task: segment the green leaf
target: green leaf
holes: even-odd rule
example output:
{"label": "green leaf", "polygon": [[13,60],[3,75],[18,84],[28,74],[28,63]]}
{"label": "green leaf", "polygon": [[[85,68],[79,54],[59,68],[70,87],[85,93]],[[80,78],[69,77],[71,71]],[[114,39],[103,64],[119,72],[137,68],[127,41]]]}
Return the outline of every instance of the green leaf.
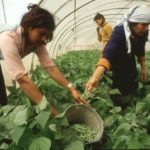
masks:
{"label": "green leaf", "polygon": [[145,103],[145,102],[138,102],[136,105],[135,111],[137,115],[139,113],[144,109]]}
{"label": "green leaf", "polygon": [[0,124],[0,141],[7,136],[9,131],[5,128],[5,125]]}
{"label": "green leaf", "polygon": [[148,146],[150,146],[150,135],[146,134],[142,134],[138,137],[140,138],[140,142],[145,145]]}
{"label": "green leaf", "polygon": [[59,132],[55,132],[55,140],[60,140],[64,138],[64,137],[61,132],[57,131]]}
{"label": "green leaf", "polygon": [[113,89],[109,91],[109,94],[112,95],[119,94],[120,95],[121,94],[119,90],[117,89]]}
{"label": "green leaf", "polygon": [[136,115],[137,114],[128,112],[124,117],[126,120],[130,122],[133,121],[135,122],[136,120]]}
{"label": "green leaf", "polygon": [[50,111],[49,110],[45,111],[47,110],[43,111],[41,111],[36,118],[35,118],[42,128],[44,129],[48,120],[50,117]]}
{"label": "green leaf", "polygon": [[18,126],[10,132],[10,135],[12,139],[16,144],[17,145],[19,141],[19,140],[23,134],[26,128],[26,126]]}
{"label": "green leaf", "polygon": [[61,125],[64,126],[69,126],[69,124],[67,118],[63,118],[61,122]]}
{"label": "green leaf", "polygon": [[68,144],[64,150],[84,150],[84,146],[83,142],[79,141],[75,141],[71,142],[69,145]]}
{"label": "green leaf", "polygon": [[104,123],[105,121],[105,126],[108,127],[112,126],[114,122],[114,117],[113,116],[109,116],[105,119]]}
{"label": "green leaf", "polygon": [[141,82],[140,81],[138,87],[139,85],[139,89],[143,88],[143,83]]}
{"label": "green leaf", "polygon": [[25,108],[22,108],[22,110],[16,112],[16,114],[14,120],[14,124],[17,125],[22,125],[27,123],[27,119],[29,118],[30,114],[29,115],[30,112],[28,108],[27,107],[23,107]]}
{"label": "green leaf", "polygon": [[112,85],[112,79],[111,79],[105,75],[104,76],[104,77],[106,80],[108,84]]}
{"label": "green leaf", "polygon": [[127,150],[128,149],[144,149],[145,147],[141,142],[140,144],[140,140],[139,142],[136,138],[134,139],[132,139],[128,144]]}
{"label": "green leaf", "polygon": [[117,113],[121,112],[121,107],[119,106],[120,107],[115,107],[109,111],[112,113]]}
{"label": "green leaf", "polygon": [[87,100],[91,98],[93,98],[93,93],[88,92],[84,92],[82,95],[82,98]]}
{"label": "green leaf", "polygon": [[143,99],[146,100],[150,100],[150,93]]}
{"label": "green leaf", "polygon": [[1,109],[2,113],[3,111],[4,116],[5,116],[15,108],[15,106],[9,105],[5,105],[7,106],[3,106]]}
{"label": "green leaf", "polygon": [[0,146],[0,150],[7,150],[9,146],[8,144],[4,143],[3,142]]}
{"label": "green leaf", "polygon": [[115,136],[119,136],[127,134],[131,127],[131,125],[127,123],[121,123],[123,124],[119,125],[114,133]]}
{"label": "green leaf", "polygon": [[56,132],[57,131],[56,126],[56,124],[50,124],[49,126],[50,130]]}
{"label": "green leaf", "polygon": [[121,138],[117,138],[117,139],[114,144],[113,149],[126,149],[126,141],[125,140]]}
{"label": "green leaf", "polygon": [[51,144],[51,140],[45,137],[40,137],[32,139],[32,141],[30,145],[29,146],[29,150],[50,150]]}

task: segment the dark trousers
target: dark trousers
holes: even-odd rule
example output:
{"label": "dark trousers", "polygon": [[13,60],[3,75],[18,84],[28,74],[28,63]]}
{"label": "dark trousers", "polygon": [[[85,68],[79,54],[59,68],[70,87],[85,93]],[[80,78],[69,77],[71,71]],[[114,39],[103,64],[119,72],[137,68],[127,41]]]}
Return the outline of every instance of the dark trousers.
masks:
{"label": "dark trousers", "polygon": [[7,104],[7,97],[6,90],[5,86],[4,79],[1,67],[0,65],[0,105],[4,106],[5,105]]}

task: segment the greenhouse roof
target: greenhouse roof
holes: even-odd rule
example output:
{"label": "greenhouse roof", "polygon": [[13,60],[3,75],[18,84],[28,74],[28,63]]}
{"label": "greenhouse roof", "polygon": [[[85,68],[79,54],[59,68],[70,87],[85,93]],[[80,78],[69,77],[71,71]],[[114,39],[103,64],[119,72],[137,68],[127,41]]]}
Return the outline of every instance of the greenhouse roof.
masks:
{"label": "greenhouse roof", "polygon": [[134,5],[141,4],[139,5],[144,4],[148,5],[150,4],[150,0],[104,0],[106,1],[100,0],[41,0],[39,3],[40,6],[47,9],[55,15],[56,27],[58,28],[56,28],[53,41],[47,46],[49,46],[49,50],[53,50],[53,54],[55,53],[59,54],[59,52],[57,51],[69,50],[73,47],[77,46],[92,45],[95,43],[96,39],[96,25],[94,21],[93,20],[94,17],[98,12],[104,15],[107,22],[113,26],[117,23],[116,22],[122,19],[123,15],[127,10],[129,8]]}

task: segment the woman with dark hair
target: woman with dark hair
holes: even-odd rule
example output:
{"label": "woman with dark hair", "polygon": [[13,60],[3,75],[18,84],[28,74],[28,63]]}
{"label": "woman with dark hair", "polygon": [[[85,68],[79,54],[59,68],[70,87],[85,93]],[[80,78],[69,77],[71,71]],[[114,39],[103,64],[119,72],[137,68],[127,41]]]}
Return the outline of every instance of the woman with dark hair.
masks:
{"label": "woman with dark hair", "polygon": [[[46,44],[53,39],[53,32],[55,28],[55,23],[52,14],[46,10],[42,8],[41,8],[37,5],[30,5],[28,8],[29,10],[22,18],[20,25],[16,29],[9,31],[5,31],[0,34],[0,52],[1,58],[5,60],[4,61],[7,66],[8,71],[12,79],[17,81],[22,89],[26,94],[29,97],[37,104],[38,104],[39,109],[43,109],[47,107],[49,104],[45,96],[42,95],[42,94],[29,77],[27,71],[26,71],[22,62],[21,59],[32,52],[34,52],[37,56],[41,64],[45,69],[51,78],[53,79],[59,84],[65,88],[67,88],[74,98],[78,103],[85,103],[87,102],[83,99],[82,99],[80,95],[77,91],[72,85],[63,75],[59,70],[54,63],[49,57],[48,53],[46,49]],[[6,99],[6,95],[3,77],[1,70],[0,71],[0,89],[1,87],[0,94],[0,101],[1,105],[5,105],[7,104]],[[57,115],[57,111],[53,108],[53,115]]]}
{"label": "woman with dark hair", "polygon": [[108,71],[111,67],[113,74],[113,83],[112,87],[114,88],[118,88],[123,96],[134,93],[138,87],[137,73],[136,62],[136,55],[141,66],[141,79],[142,81],[146,80],[147,76],[147,73],[145,63],[145,44],[147,40],[148,36],[148,28],[150,21],[150,8],[144,5],[140,5],[142,6],[136,6],[128,10],[127,14],[125,14],[123,22],[122,22],[115,27],[109,41],[108,42],[103,52],[103,56],[100,59],[96,67],[96,69],[86,86],[86,91],[92,91],[93,88],[96,88],[97,84],[99,80],[102,76],[104,72]]}
{"label": "woman with dark hair", "polygon": [[97,36],[99,41],[102,41],[103,45],[102,48],[103,46],[102,50],[103,50],[110,38],[112,32],[112,28],[110,24],[105,21],[105,17],[101,14],[97,13],[95,17],[94,16],[94,20],[97,25],[96,32],[97,30]]}

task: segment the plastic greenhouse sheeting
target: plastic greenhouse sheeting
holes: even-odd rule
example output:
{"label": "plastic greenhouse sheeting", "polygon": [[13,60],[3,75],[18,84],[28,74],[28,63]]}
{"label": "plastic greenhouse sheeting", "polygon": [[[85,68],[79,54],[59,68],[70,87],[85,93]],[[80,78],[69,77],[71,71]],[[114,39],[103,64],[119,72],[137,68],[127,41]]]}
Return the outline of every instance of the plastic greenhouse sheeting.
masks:
{"label": "plastic greenhouse sheeting", "polygon": [[105,17],[107,22],[113,25],[111,26],[115,25],[117,21],[122,19],[123,15],[127,10],[129,8],[133,6],[133,5],[142,4],[150,5],[150,0],[104,0],[106,1],[100,0],[43,0],[38,4],[44,8],[45,8],[54,14],[55,16],[56,23],[57,27],[55,31],[54,38],[52,42],[48,44],[48,49],[50,54],[55,57],[73,49],[84,49],[97,48],[97,44],[96,29],[95,31],[96,26],[94,21],[93,20],[93,19],[97,12],[102,13]]}
{"label": "plastic greenhouse sheeting", "polygon": [[[102,13],[105,17],[107,22],[115,26],[115,25],[117,21],[122,19],[123,15],[127,10],[129,8],[134,5],[139,4],[143,4],[150,5],[150,0],[40,0],[38,4],[49,11],[54,14],[55,18],[56,25],[56,29],[54,33],[54,37],[52,41],[48,43],[47,47],[49,54],[52,58],[56,58],[56,57],[65,53],[72,50],[95,49],[100,49],[101,44],[97,41],[96,29],[96,25],[93,19],[97,12]],[[38,64],[37,58],[32,54],[31,54],[23,60],[26,68],[29,72],[32,66],[36,66],[36,64]],[[147,43],[146,48],[148,50],[150,49],[150,45],[148,44]],[[5,66],[3,66],[4,70],[4,74],[8,74],[6,73],[5,72]]]}

